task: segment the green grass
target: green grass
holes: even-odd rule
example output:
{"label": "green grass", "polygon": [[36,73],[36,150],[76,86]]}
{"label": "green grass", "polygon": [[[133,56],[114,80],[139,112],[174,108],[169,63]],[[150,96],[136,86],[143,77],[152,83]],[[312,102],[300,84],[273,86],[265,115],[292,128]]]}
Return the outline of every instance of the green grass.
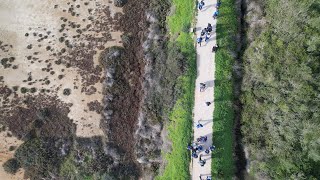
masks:
{"label": "green grass", "polygon": [[[181,52],[185,58],[187,65],[187,69],[185,73],[177,79],[177,83],[175,88],[179,88],[181,90],[174,106],[169,116],[170,122],[166,125],[169,133],[169,138],[172,143],[172,151],[164,155],[167,162],[166,166],[162,175],[159,176],[155,179],[162,180],[167,180],[171,179],[178,180],[183,180],[190,179],[189,167],[191,158],[189,153],[186,149],[187,144],[192,141],[192,111],[194,104],[194,91],[196,75],[196,53],[194,45],[194,41],[190,33],[188,33],[189,28],[194,17],[195,4],[194,0],[173,0],[173,4],[175,8],[173,15],[168,17],[169,34],[172,34],[168,47],[169,49],[171,45],[178,45]],[[179,33],[176,37],[175,35]]]}
{"label": "green grass", "polygon": [[182,52],[187,59],[188,63],[188,69],[185,75],[179,77],[177,81],[177,86],[181,91],[180,96],[176,102],[171,113],[169,117],[170,121],[169,125],[166,127],[169,132],[169,138],[172,143],[172,151],[166,154],[165,157],[167,164],[163,173],[161,176],[156,178],[165,180],[170,179],[190,179],[189,164],[190,166],[190,155],[186,148],[187,144],[192,141],[192,111],[194,103],[194,90],[196,74],[196,69],[195,50],[193,44],[193,40],[190,35],[191,34],[183,33],[176,39]]}
{"label": "green grass", "polygon": [[187,32],[189,29],[194,18],[194,12],[196,5],[195,1],[193,0],[173,0],[172,2],[174,9],[173,15],[169,16],[168,19],[169,33],[172,34],[179,33],[182,31]]}
{"label": "green grass", "polygon": [[220,47],[215,57],[216,68],[215,77],[215,107],[214,114],[213,137],[213,144],[217,147],[213,154],[212,169],[212,176],[216,179],[231,179],[234,175],[233,143],[233,127],[234,121],[233,98],[233,90],[232,67],[235,59],[231,54],[235,52],[236,46],[234,38],[237,31],[237,20],[234,0],[225,0],[222,4],[217,24],[217,41]]}

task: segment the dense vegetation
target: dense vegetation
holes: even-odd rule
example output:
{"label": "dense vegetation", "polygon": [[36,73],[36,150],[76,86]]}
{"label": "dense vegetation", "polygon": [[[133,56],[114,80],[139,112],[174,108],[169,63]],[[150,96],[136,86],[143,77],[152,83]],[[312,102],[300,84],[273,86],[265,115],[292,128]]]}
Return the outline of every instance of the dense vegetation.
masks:
{"label": "dense vegetation", "polygon": [[177,90],[176,95],[176,100],[172,110],[169,114],[169,118],[170,122],[166,125],[169,132],[169,138],[172,143],[172,147],[171,151],[165,154],[165,156],[167,163],[163,173],[157,179],[190,179],[189,167],[190,161],[190,155],[186,149],[186,145],[192,140],[192,113],[194,98],[194,90],[196,74],[196,54],[194,46],[194,42],[190,33],[189,34],[189,29],[194,16],[194,12],[195,8],[193,0],[173,0],[173,5],[175,8],[174,14],[168,17],[168,25],[171,36],[168,45],[167,44],[168,62],[167,67],[179,66],[183,73],[176,76],[173,87]]}
{"label": "dense vegetation", "polygon": [[234,55],[236,51],[236,43],[235,38],[237,31],[237,21],[235,7],[235,0],[224,0],[220,10],[221,13],[217,21],[217,42],[220,47],[215,56],[216,69],[215,76],[215,88],[214,96],[215,102],[213,130],[213,143],[217,149],[213,152],[212,167],[212,176],[216,179],[231,179],[234,174],[233,145],[234,140],[233,135],[234,114],[233,105],[234,98],[233,91],[233,66],[235,58]]}
{"label": "dense vegetation", "polygon": [[244,134],[244,139],[250,153],[250,172],[257,177],[275,179],[316,179],[320,177],[320,130],[320,95],[320,48],[320,2],[315,0],[259,0],[257,4],[263,5],[266,22],[256,34],[253,41],[248,46],[244,55],[244,76],[242,90],[243,115],[242,119],[243,123],[242,130]]}

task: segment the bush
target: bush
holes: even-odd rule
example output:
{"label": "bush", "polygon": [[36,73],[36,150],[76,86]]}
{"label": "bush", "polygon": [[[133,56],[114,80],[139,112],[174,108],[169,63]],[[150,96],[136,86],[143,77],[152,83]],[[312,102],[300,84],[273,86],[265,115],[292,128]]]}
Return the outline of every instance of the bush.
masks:
{"label": "bush", "polygon": [[31,93],[34,93],[38,90],[34,87],[32,87],[30,90]]}
{"label": "bush", "polygon": [[[267,23],[263,28],[262,33],[257,35],[244,53],[244,75],[242,87],[242,97],[243,109],[242,118],[244,139],[250,153],[250,160],[256,164],[249,169],[255,177],[263,176],[267,179],[316,179],[320,177],[319,131],[320,127],[319,115],[320,103],[319,93],[320,85],[320,73],[319,54],[315,53],[314,48],[318,46],[320,34],[318,20],[320,15],[319,2],[307,0],[267,0],[264,12]],[[256,19],[252,20],[256,24]]]}
{"label": "bush", "polygon": [[9,149],[9,151],[12,151],[16,149],[16,146],[10,146]]}
{"label": "bush", "polygon": [[22,87],[20,90],[22,94],[23,92],[23,94],[28,92],[28,89],[26,87]]}
{"label": "bush", "polygon": [[67,88],[63,90],[63,94],[67,96],[69,96],[71,93],[71,89]]}
{"label": "bush", "polygon": [[20,166],[19,161],[18,163],[17,159],[13,158],[11,159],[10,159],[3,164],[3,167],[5,171],[11,174],[14,174],[19,170]]}
{"label": "bush", "polygon": [[114,0],[114,5],[117,7],[123,7],[127,2],[127,0]]}

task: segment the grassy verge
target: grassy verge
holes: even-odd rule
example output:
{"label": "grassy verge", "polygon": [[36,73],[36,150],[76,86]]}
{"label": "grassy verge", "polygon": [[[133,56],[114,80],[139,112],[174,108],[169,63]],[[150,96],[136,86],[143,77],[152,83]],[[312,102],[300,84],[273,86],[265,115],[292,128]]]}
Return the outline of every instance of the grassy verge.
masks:
{"label": "grassy verge", "polygon": [[234,38],[237,31],[237,20],[235,8],[235,0],[224,0],[220,10],[221,14],[218,19],[217,26],[217,41],[220,47],[215,57],[216,66],[215,79],[215,107],[214,114],[213,137],[213,142],[217,149],[213,152],[212,175],[215,179],[231,179],[234,174],[233,143],[233,127],[234,121],[233,98],[233,88],[232,67],[235,59],[231,54],[235,54],[236,46]]}
{"label": "grassy verge", "polygon": [[[179,94],[176,102],[169,116],[170,122],[167,126],[169,133],[169,138],[172,143],[172,152],[165,154],[167,164],[162,175],[156,178],[165,180],[170,179],[190,179],[189,165],[190,163],[190,154],[186,150],[186,146],[192,139],[192,111],[194,103],[194,90],[196,75],[196,52],[194,46],[194,42],[190,33],[188,32],[194,16],[195,5],[194,0],[173,0],[173,4],[175,8],[174,14],[168,18],[169,34],[170,32],[171,38],[168,47],[168,56],[173,56],[180,53],[184,57],[182,63],[186,64],[185,73],[177,79],[175,88],[179,89]],[[179,53],[172,50],[173,46],[177,46]]]}

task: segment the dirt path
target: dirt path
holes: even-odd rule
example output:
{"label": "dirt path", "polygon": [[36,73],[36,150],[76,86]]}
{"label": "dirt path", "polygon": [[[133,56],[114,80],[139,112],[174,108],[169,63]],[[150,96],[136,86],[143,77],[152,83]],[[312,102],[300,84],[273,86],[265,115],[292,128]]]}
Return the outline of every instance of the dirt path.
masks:
{"label": "dirt path", "polygon": [[[212,134],[214,103],[213,104],[214,98],[215,62],[214,55],[212,52],[212,48],[216,43],[216,20],[213,19],[212,15],[216,10],[215,6],[217,1],[215,0],[205,0],[205,5],[201,11],[198,11],[196,31],[197,37],[200,37],[201,30],[207,27],[209,22],[213,27],[213,31],[211,32],[211,36],[208,42],[202,42],[201,48],[198,44],[197,51],[197,72],[196,87],[195,96],[194,119],[194,124],[197,124],[200,119],[200,123],[204,125],[202,128],[194,128],[194,141],[196,142],[200,136],[207,136],[208,138],[206,142],[201,144],[204,149],[199,155],[202,155],[202,159],[206,161],[205,165],[202,168],[199,163],[199,158],[195,159],[194,157],[192,160],[192,180],[200,180],[199,175],[204,179],[209,175],[211,175],[211,151],[208,155],[203,151],[209,148],[212,144]],[[200,92],[200,83],[206,83],[206,88],[204,92]],[[209,107],[204,102],[210,102],[212,103]]]}

